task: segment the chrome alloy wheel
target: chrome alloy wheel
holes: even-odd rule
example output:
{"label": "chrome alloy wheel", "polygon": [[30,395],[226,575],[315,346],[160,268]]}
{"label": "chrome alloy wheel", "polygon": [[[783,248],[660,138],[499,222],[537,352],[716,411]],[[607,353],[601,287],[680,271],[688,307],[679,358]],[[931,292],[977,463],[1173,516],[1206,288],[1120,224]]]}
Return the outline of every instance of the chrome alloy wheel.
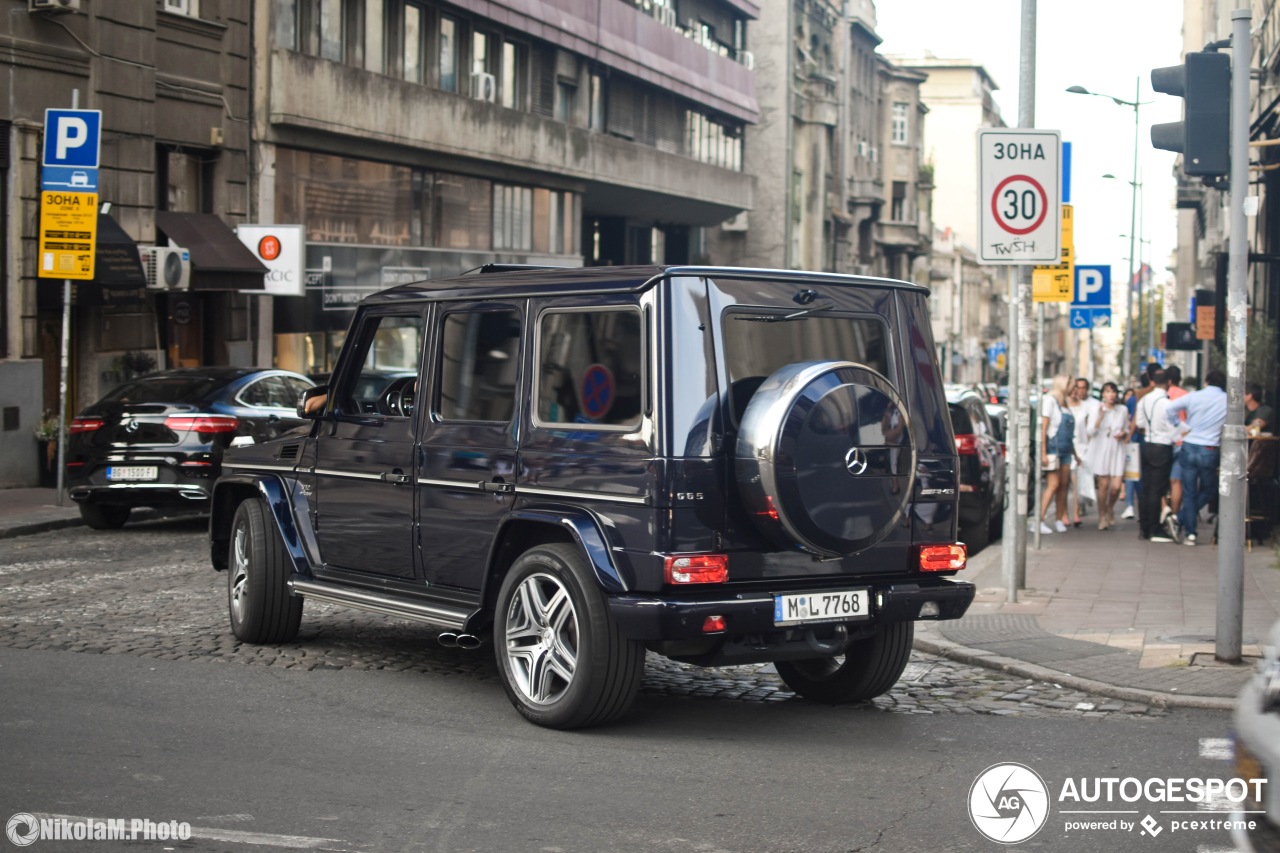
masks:
{"label": "chrome alloy wheel", "polygon": [[244,624],[249,593],[250,532],[248,524],[237,524],[233,534],[232,558],[230,585],[230,604],[233,619],[236,624]]}
{"label": "chrome alloy wheel", "polygon": [[512,599],[506,615],[505,646],[510,670],[520,692],[531,702],[543,705],[554,703],[563,696],[572,684],[576,667],[580,636],[577,613],[568,591],[561,581],[549,574],[540,573],[531,575],[521,582]]}

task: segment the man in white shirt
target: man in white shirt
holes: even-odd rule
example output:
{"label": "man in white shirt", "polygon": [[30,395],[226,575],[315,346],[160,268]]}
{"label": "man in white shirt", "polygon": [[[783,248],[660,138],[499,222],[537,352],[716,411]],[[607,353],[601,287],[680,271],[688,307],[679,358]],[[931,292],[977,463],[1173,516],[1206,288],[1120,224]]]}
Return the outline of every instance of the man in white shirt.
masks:
{"label": "man in white shirt", "polygon": [[1167,415],[1168,401],[1168,376],[1161,367],[1150,373],[1154,389],[1139,400],[1136,411],[1136,426],[1144,431],[1144,442],[1141,449],[1141,469],[1142,485],[1139,506],[1140,537],[1155,542],[1171,543],[1172,539],[1161,533],[1160,523],[1161,501],[1169,486],[1173,457],[1174,428]]}
{"label": "man in white shirt", "polygon": [[1178,517],[1186,534],[1185,545],[1195,545],[1199,510],[1208,503],[1213,492],[1218,490],[1219,449],[1222,430],[1227,414],[1226,378],[1222,371],[1216,369],[1208,372],[1205,387],[1173,402],[1167,407],[1166,417],[1175,428],[1179,423],[1179,412],[1186,412],[1186,432],[1181,451],[1185,499]]}

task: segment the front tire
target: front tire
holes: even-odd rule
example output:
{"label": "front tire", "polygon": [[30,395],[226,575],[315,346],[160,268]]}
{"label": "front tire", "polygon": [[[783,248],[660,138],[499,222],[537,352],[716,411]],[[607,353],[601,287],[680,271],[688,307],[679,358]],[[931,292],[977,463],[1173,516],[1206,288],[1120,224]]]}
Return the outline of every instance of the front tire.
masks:
{"label": "front tire", "polygon": [[795,661],[778,661],[775,666],[783,681],[796,693],[805,699],[832,704],[845,704],[874,698],[888,692],[901,676],[909,660],[915,625],[910,621],[884,625],[874,636],[852,642],[843,656]]}
{"label": "front tire", "polygon": [[79,508],[82,519],[89,528],[96,530],[111,530],[118,529],[124,526],[131,514],[131,507],[88,503],[80,503]]}
{"label": "front tire", "polygon": [[228,570],[228,606],[232,631],[240,641],[256,644],[290,643],[298,634],[304,600],[290,594],[287,583],[292,570],[292,562],[262,500],[253,498],[244,501],[237,508],[232,524],[230,563]]}
{"label": "front tire", "polygon": [[609,615],[606,599],[577,549],[560,543],[535,547],[518,558],[502,582],[495,608],[494,650],[506,693],[518,712],[531,722],[554,729],[572,729],[605,724],[624,714],[633,702],[643,674],[644,647],[624,636]]}

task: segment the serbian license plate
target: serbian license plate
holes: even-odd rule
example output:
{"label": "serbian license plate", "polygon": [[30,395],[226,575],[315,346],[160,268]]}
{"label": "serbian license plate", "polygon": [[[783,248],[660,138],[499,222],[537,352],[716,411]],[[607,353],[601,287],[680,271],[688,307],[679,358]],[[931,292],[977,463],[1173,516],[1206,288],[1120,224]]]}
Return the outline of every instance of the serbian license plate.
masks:
{"label": "serbian license plate", "polygon": [[827,622],[843,622],[869,618],[869,593],[867,589],[839,591],[824,591],[808,593],[776,595],[774,621],[777,626]]}
{"label": "serbian license plate", "polygon": [[158,466],[112,466],[107,468],[107,480],[112,481],[148,481],[158,479]]}

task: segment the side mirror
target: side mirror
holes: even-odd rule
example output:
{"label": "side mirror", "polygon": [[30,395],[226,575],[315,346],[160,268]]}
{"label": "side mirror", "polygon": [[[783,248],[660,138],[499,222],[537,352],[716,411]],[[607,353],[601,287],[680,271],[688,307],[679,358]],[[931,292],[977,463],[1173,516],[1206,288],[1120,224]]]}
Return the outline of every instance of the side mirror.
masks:
{"label": "side mirror", "polygon": [[297,406],[297,417],[305,419],[319,419],[323,414],[327,404],[329,390],[327,385],[321,385],[307,389],[301,394]]}

